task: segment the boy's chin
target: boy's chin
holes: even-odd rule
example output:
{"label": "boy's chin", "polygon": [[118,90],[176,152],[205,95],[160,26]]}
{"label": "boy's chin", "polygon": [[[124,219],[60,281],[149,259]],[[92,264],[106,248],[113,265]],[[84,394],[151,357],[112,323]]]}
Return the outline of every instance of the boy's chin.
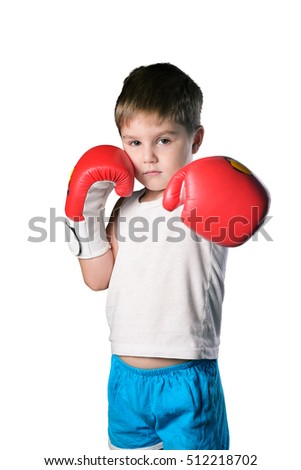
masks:
{"label": "boy's chin", "polygon": [[137,178],[136,178],[139,183],[143,185],[147,190],[154,192],[164,191],[167,185],[167,183],[160,181],[162,182],[149,181],[141,180]]}

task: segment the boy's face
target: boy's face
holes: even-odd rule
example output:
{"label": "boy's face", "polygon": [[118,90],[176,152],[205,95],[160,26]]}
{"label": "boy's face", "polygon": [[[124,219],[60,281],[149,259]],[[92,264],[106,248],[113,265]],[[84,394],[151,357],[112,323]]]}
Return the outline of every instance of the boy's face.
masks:
{"label": "boy's face", "polygon": [[137,113],[128,123],[121,126],[121,136],[124,149],[129,156],[134,166],[136,179],[146,187],[150,191],[160,192],[164,190],[174,173],[187,164],[192,160],[192,155],[196,153],[202,141],[203,135],[203,128],[200,126],[196,132],[190,135],[187,132],[185,128],[181,125],[169,120],[159,121],[155,115],[146,115],[142,113]]}

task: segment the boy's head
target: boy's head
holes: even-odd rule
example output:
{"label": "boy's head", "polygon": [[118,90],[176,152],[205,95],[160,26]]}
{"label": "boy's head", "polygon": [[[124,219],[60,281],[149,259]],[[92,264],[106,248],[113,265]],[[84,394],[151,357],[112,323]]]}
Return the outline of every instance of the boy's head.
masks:
{"label": "boy's head", "polygon": [[198,85],[187,75],[174,65],[167,63],[158,63],[152,65],[139,67],[133,70],[130,74],[124,81],[123,88],[119,97],[118,97],[115,109],[115,120],[120,133],[123,125],[128,123],[136,114],[155,115],[159,121],[167,120],[172,121],[183,126],[189,135],[195,132],[200,125],[200,118],[203,100],[202,92]]}
{"label": "boy's head", "polygon": [[135,68],[125,80],[122,91],[117,101],[115,111],[115,118],[123,144],[124,149],[133,163],[136,179],[147,188],[146,197],[158,197],[166,187],[173,174],[192,160],[192,156],[197,152],[203,138],[203,128],[200,124],[200,116],[202,105],[202,93],[200,89],[188,76],[175,66],[167,63],[160,63],[144,67]]}

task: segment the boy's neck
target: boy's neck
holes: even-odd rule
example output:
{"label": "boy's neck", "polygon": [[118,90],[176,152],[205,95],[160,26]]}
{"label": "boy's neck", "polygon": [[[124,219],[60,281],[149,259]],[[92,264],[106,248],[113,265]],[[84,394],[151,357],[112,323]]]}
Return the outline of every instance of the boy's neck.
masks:
{"label": "boy's neck", "polygon": [[144,193],[143,194],[140,199],[140,202],[148,202],[153,201],[159,199],[163,196],[164,190],[165,189],[163,189],[159,191],[153,191],[146,188]]}

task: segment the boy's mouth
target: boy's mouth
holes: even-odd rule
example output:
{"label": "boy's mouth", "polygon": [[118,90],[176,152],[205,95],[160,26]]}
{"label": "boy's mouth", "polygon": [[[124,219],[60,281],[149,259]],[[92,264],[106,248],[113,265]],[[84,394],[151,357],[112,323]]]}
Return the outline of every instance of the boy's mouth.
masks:
{"label": "boy's mouth", "polygon": [[163,172],[156,170],[149,170],[145,172],[144,171],[143,175],[151,176],[155,176],[160,174]]}

